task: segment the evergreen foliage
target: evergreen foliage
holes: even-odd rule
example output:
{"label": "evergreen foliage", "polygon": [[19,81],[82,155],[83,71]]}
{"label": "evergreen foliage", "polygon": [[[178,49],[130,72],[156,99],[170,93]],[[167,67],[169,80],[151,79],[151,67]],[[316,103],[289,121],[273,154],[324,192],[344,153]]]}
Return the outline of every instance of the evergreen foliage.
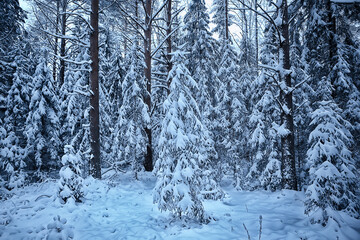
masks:
{"label": "evergreen foliage", "polygon": [[59,104],[51,74],[47,66],[46,55],[40,58],[33,77],[31,97],[29,107],[29,113],[26,120],[26,124],[25,133],[27,137],[27,152],[34,161],[31,167],[37,169],[37,173],[41,173],[40,171],[44,169],[49,170],[58,168],[59,164],[57,160],[60,143],[59,136],[59,127],[60,129],[58,114],[58,110]]}
{"label": "evergreen foliage", "polygon": [[69,201],[78,202],[82,202],[83,192],[83,180],[81,176],[81,172],[80,168],[81,164],[81,160],[80,155],[76,154],[72,146],[68,145],[64,146],[64,151],[65,155],[62,158],[61,162],[63,166],[62,167],[59,172],[60,178],[58,186],[58,190],[57,194],[59,199],[62,204],[66,203]]}
{"label": "evergreen foliage", "polygon": [[144,101],[145,96],[149,93],[146,90],[145,79],[143,75],[143,69],[144,67],[140,53],[138,42],[135,40],[129,57],[130,61],[130,67],[126,75],[122,84],[122,89],[123,103],[120,109],[120,117],[118,121],[118,127],[114,132],[118,136],[120,143],[120,148],[122,152],[122,160],[124,164],[128,164],[132,166],[132,170],[136,173],[141,170],[146,152],[147,141],[147,136],[145,132],[145,128],[150,122],[150,118],[148,114],[148,108]]}
{"label": "evergreen foliage", "polygon": [[190,75],[190,73],[184,64],[182,55],[180,51],[173,53],[172,61],[174,65],[168,77],[172,79],[170,87],[170,93],[164,104],[165,116],[162,125],[158,144],[159,150],[159,158],[155,166],[155,170],[157,173],[157,182],[154,191],[154,202],[158,203],[159,210],[170,211],[177,218],[183,219],[187,218],[200,220],[200,222],[204,221],[204,210],[201,201],[202,196],[198,194],[201,190],[202,179],[201,166],[204,166],[207,159],[205,146],[206,138],[204,131],[198,106],[192,94],[192,90],[197,89],[197,85]]}

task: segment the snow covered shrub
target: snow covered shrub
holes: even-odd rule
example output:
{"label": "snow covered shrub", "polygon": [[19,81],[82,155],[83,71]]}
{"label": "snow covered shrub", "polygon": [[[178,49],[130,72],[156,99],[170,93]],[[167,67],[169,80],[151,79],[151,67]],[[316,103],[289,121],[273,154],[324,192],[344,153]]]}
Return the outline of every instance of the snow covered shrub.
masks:
{"label": "snow covered shrub", "polygon": [[249,141],[249,145],[254,155],[252,159],[251,166],[245,178],[245,185],[247,189],[252,190],[258,189],[260,185],[259,176],[261,175],[262,167],[265,161],[265,153],[266,139],[265,135],[266,131],[264,121],[264,114],[256,109],[255,108],[253,112],[250,116],[249,121],[252,126],[253,124],[253,129]]}
{"label": "snow covered shrub", "polygon": [[70,227],[66,225],[67,221],[65,218],[60,218],[60,216],[58,214],[57,216],[53,218],[53,222],[52,222],[47,225],[47,229],[48,233],[46,236],[46,240],[63,240],[74,239],[74,233],[71,227]]}
{"label": "snow covered shrub", "polygon": [[15,188],[20,187],[24,184],[25,180],[25,175],[22,170],[26,165],[23,160],[23,149],[18,147],[16,141],[17,138],[14,136],[13,132],[8,133],[4,128],[0,126],[0,159],[1,157],[0,169],[4,171],[6,176],[4,187],[10,190]]}
{"label": "snow covered shrub", "polygon": [[282,180],[281,173],[281,162],[276,157],[276,156],[273,151],[270,155],[269,160],[265,168],[260,177],[260,181],[265,190],[269,190],[274,191],[281,189]]}
{"label": "snow covered shrub", "polygon": [[58,196],[61,203],[66,203],[70,198],[77,202],[81,202],[81,199],[83,195],[82,184],[83,186],[83,180],[81,176],[81,172],[80,167],[81,159],[79,155],[75,154],[72,146],[66,145],[64,149],[65,154],[62,158],[62,162],[63,166],[60,171],[60,179],[58,187]]}
{"label": "snow covered shrub", "polygon": [[201,200],[202,197],[200,193],[202,184],[201,171],[200,167],[206,160],[205,148],[204,144],[206,140],[203,133],[204,128],[200,120],[200,113],[196,102],[191,93],[190,89],[197,88],[196,82],[192,79],[188,70],[183,63],[182,53],[175,52],[172,59],[174,65],[169,75],[169,79],[173,79],[170,86],[171,91],[167,99],[164,103],[165,116],[163,120],[158,144],[159,152],[159,158],[155,165],[155,170],[157,174],[157,182],[155,187],[153,196],[154,202],[158,204],[159,209],[163,211],[170,211],[175,218],[183,220],[192,219],[200,222],[204,222],[204,209]]}
{"label": "snow covered shrub", "polygon": [[269,129],[269,135],[271,138],[271,144],[269,144],[271,151],[268,158],[267,164],[260,177],[260,181],[261,185],[265,190],[269,190],[273,191],[280,190],[282,187],[281,163],[280,157],[277,150],[277,144],[276,140],[277,138],[277,134],[274,128]]}
{"label": "snow covered shrub", "polygon": [[306,190],[305,213],[311,215],[311,222],[326,225],[330,217],[329,209],[346,212],[353,217],[359,217],[360,208],[358,199],[356,196],[357,184],[357,175],[351,153],[347,146],[352,142],[352,137],[348,129],[349,123],[341,117],[339,107],[331,100],[319,102],[319,106],[311,115],[312,120],[311,124],[315,127],[309,137],[310,148],[307,153],[307,169],[309,173],[309,185]]}

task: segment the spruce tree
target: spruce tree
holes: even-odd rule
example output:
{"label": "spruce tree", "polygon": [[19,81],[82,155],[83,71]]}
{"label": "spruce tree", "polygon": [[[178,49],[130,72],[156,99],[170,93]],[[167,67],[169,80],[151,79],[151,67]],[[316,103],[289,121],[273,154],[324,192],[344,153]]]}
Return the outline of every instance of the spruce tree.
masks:
{"label": "spruce tree", "polygon": [[[219,102],[217,95],[217,91],[221,87],[221,83],[217,77],[217,68],[215,59],[217,55],[216,47],[216,43],[209,30],[209,15],[204,0],[192,0],[188,6],[188,11],[184,17],[184,23],[185,35],[183,39],[185,46],[185,51],[189,52],[187,58],[186,65],[195,81],[200,89],[193,92],[201,113],[201,120],[206,130],[204,133],[207,137],[206,147],[208,152],[209,162],[207,165],[207,171],[203,174],[207,174],[209,178],[215,179],[218,174],[216,171],[216,167],[221,163],[215,148],[216,147],[215,136],[220,134],[214,124],[219,116],[216,114],[215,109]],[[209,184],[205,188],[208,192],[216,186],[208,187],[214,183]]]}
{"label": "spruce tree", "polygon": [[81,202],[84,194],[83,192],[82,185],[83,180],[81,176],[81,169],[80,171],[81,163],[81,157],[77,154],[75,152],[72,146],[66,145],[64,148],[64,155],[61,161],[62,165],[63,165],[59,172],[60,178],[58,186],[57,196],[62,204],[66,203],[70,201],[75,202]]}
{"label": "spruce tree", "polygon": [[221,174],[232,172],[236,176],[235,183],[239,180],[239,167],[244,158],[244,151],[246,144],[245,140],[247,131],[246,123],[247,113],[244,101],[245,97],[242,91],[241,81],[242,79],[240,66],[237,61],[238,57],[233,47],[229,41],[225,41],[221,48],[222,56],[219,65],[217,77],[221,83],[220,87],[217,91],[217,95],[218,103],[214,110],[215,116],[213,123],[213,128],[216,134],[214,134],[215,147],[221,161],[218,161],[217,167]]}
{"label": "spruce tree", "polygon": [[6,103],[6,108],[4,122],[4,127],[7,133],[5,137],[2,152],[3,150],[3,158],[8,174],[8,187],[11,188],[22,185],[25,179],[24,172],[26,165],[27,152],[26,148],[27,142],[24,133],[26,119],[29,109],[30,94],[33,69],[33,63],[30,59],[31,55],[31,47],[29,47],[27,40],[18,40],[14,45],[14,52],[16,52],[16,56],[12,64],[15,69],[12,84],[7,94]]}
{"label": "spruce tree", "polygon": [[311,123],[313,129],[309,137],[309,148],[307,154],[307,159],[306,168],[309,174],[309,184],[306,190],[305,213],[310,214],[312,223],[320,223],[324,225],[328,222],[329,218],[336,218],[332,214],[332,210],[345,211],[350,215],[358,218],[360,209],[359,200],[356,194],[358,187],[358,173],[355,167],[355,163],[349,147],[352,142],[352,136],[349,130],[351,124],[341,116],[341,110],[334,101],[332,97],[333,88],[329,80],[324,77],[319,83],[318,94],[320,97],[317,103],[317,107],[311,115]]}
{"label": "spruce tree", "polygon": [[155,166],[155,170],[157,174],[157,182],[154,191],[154,202],[158,204],[159,209],[163,211],[170,211],[174,217],[183,220],[189,218],[204,222],[204,211],[200,195],[202,180],[201,166],[203,166],[207,160],[207,153],[205,145],[206,137],[204,134],[205,129],[202,125],[200,111],[191,91],[198,88],[197,84],[192,78],[187,68],[185,67],[182,53],[178,51],[173,54],[172,60],[174,65],[168,77],[172,79],[170,87],[170,93],[164,103],[165,118],[163,120],[158,144],[159,152],[159,158]]}
{"label": "spruce tree", "polygon": [[145,158],[147,142],[147,136],[144,130],[150,123],[147,106],[144,101],[145,94],[147,94],[145,80],[142,71],[144,67],[140,53],[138,42],[135,40],[130,53],[130,67],[126,75],[122,84],[122,89],[123,103],[120,109],[120,118],[118,122],[119,126],[115,133],[119,131],[118,137],[121,144],[121,150],[123,151],[122,159],[126,164],[130,164],[135,174],[141,170]]}
{"label": "spruce tree", "polygon": [[1,48],[0,55],[0,112],[4,111],[6,103],[6,99],[7,93],[12,83],[13,79],[13,75],[15,71],[14,65],[11,64],[15,58],[18,53],[16,50],[14,51],[17,42],[22,31],[21,26],[24,21],[25,17],[25,12],[21,8],[18,0],[4,0],[0,2],[0,17],[1,15],[0,24],[0,50]]}
{"label": "spruce tree", "polygon": [[47,66],[46,56],[44,53],[40,58],[33,77],[32,84],[32,89],[28,115],[26,121],[25,133],[27,137],[27,148],[31,157],[34,161],[31,166],[33,169],[37,169],[37,173],[41,174],[43,170],[53,170],[59,168],[59,163],[57,160],[60,143],[59,138],[59,127],[60,129],[58,113],[59,102],[54,87],[52,76]]}

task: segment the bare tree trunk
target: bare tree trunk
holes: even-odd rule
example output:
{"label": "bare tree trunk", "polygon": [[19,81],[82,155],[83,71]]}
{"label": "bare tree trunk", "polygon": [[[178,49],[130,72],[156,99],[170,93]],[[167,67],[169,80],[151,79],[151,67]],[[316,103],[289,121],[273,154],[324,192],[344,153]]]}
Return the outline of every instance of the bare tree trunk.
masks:
{"label": "bare tree trunk", "polygon": [[[166,25],[167,25],[166,34],[168,36],[167,41],[167,63],[168,61],[167,70],[168,74],[169,74],[173,66],[172,62],[171,61],[172,43],[172,38],[170,35],[172,31],[171,26],[171,22],[172,14],[171,16],[172,6],[172,0],[169,0],[167,6]],[[171,79],[169,79],[168,84],[168,94],[170,93],[170,89]]]}
{"label": "bare tree trunk", "polygon": [[228,0],[224,0],[225,8],[225,39],[228,40],[229,40],[229,30],[228,25],[229,27],[228,11]]}
{"label": "bare tree trunk", "polygon": [[90,138],[91,150],[90,169],[90,173],[94,178],[101,179],[100,149],[99,126],[99,49],[98,45],[99,39],[99,29],[98,25],[99,15],[99,0],[92,0],[91,5],[90,22],[92,29],[90,36],[90,52],[91,64],[90,81],[91,89],[92,93],[90,99]]}
{"label": "bare tree trunk", "polygon": [[[256,72],[258,72],[258,68],[259,60],[258,58],[259,54],[258,35],[258,15],[256,11],[255,14],[255,60]],[[255,4],[254,8],[257,12],[257,8],[258,2],[259,1],[255,0]]]}
{"label": "bare tree trunk", "polygon": [[[125,54],[128,52],[127,41],[126,37],[124,35],[123,39],[124,51]],[[128,30],[128,23],[126,19],[125,20],[124,27],[124,31],[127,32]]]}
{"label": "bare tree trunk", "polygon": [[[148,111],[149,111],[151,116],[151,36],[152,30],[151,26],[152,4],[152,0],[146,0],[145,7],[145,25],[144,36],[145,34],[144,43],[144,50],[145,64],[146,66],[144,71],[147,84],[147,88],[148,94],[144,100],[148,107]],[[145,131],[148,137],[148,141],[147,152],[145,157],[144,166],[146,171],[153,171],[153,167],[152,138],[152,131],[150,126],[145,127]]]}
{"label": "bare tree trunk", "polygon": [[243,19],[244,21],[243,25],[244,29],[243,28],[244,34],[243,33],[244,43],[244,50],[243,48],[244,54],[244,58],[247,64],[248,63],[249,65],[250,59],[249,61],[249,56],[248,51],[249,53],[248,46],[248,23],[246,14],[245,5],[243,6],[244,10],[242,11],[243,15]]}
{"label": "bare tree trunk", "polygon": [[[334,67],[334,56],[336,56],[337,49],[336,40],[335,42],[336,28],[336,19],[333,15],[332,8],[332,4],[330,0],[326,0],[326,8],[328,15],[328,20],[327,18],[328,23],[327,26],[329,34],[329,41],[328,45],[329,47],[328,51],[329,53],[328,64],[328,68],[331,69]],[[335,100],[337,97],[337,92],[335,88],[335,91],[332,91],[332,96]],[[334,84],[334,80],[336,80],[331,75],[332,79],[330,79],[331,83]]]}
{"label": "bare tree trunk", "polygon": [[[65,70],[66,64],[64,59],[66,54],[66,42],[65,38],[61,38],[60,51],[60,69],[59,78],[60,86],[63,85],[65,77]],[[67,0],[62,0],[62,10],[61,17],[62,15],[61,26],[61,32],[62,36],[65,36],[66,32],[66,20],[67,16],[65,13],[67,10]]]}
{"label": "bare tree trunk", "polygon": [[[58,45],[58,38],[59,37],[55,37],[54,51],[53,64],[53,79],[55,83],[57,79],[57,63]],[[56,36],[59,34],[59,30],[60,12],[60,0],[57,0],[56,3],[56,23],[55,30]]]}
{"label": "bare tree trunk", "polygon": [[[293,102],[292,91],[286,92],[281,88],[282,93],[281,95],[284,106],[281,116],[281,121],[290,132],[286,136],[282,136],[281,143],[282,141],[282,164],[283,186],[286,189],[290,189],[297,190],[296,166],[295,161],[294,129],[293,114]],[[282,14],[283,19],[282,20],[281,30],[282,40],[280,38],[280,49],[283,54],[283,68],[286,73],[281,73],[281,77],[284,78],[286,86],[291,89],[290,61],[290,52],[289,29],[289,21],[287,0],[283,0],[281,8],[279,14]]]}

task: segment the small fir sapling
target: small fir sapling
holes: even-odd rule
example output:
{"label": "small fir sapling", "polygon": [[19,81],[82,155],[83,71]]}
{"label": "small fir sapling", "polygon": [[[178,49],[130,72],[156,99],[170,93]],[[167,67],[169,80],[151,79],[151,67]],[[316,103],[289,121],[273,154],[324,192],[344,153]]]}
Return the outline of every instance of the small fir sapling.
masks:
{"label": "small fir sapling", "polygon": [[282,181],[281,170],[281,160],[277,150],[276,141],[277,135],[275,131],[272,127],[269,131],[269,135],[271,136],[271,142],[270,147],[271,151],[268,157],[268,159],[267,164],[260,177],[260,182],[262,187],[266,190],[274,191],[282,189],[281,188]]}
{"label": "small fir sapling", "polygon": [[83,180],[81,176],[81,172],[80,168],[81,162],[81,157],[77,154],[75,154],[73,147],[67,144],[64,149],[65,154],[62,158],[62,164],[63,166],[60,171],[60,179],[58,189],[58,197],[61,203],[66,203],[70,199],[76,202],[80,202],[84,194],[82,188],[83,184]]}

